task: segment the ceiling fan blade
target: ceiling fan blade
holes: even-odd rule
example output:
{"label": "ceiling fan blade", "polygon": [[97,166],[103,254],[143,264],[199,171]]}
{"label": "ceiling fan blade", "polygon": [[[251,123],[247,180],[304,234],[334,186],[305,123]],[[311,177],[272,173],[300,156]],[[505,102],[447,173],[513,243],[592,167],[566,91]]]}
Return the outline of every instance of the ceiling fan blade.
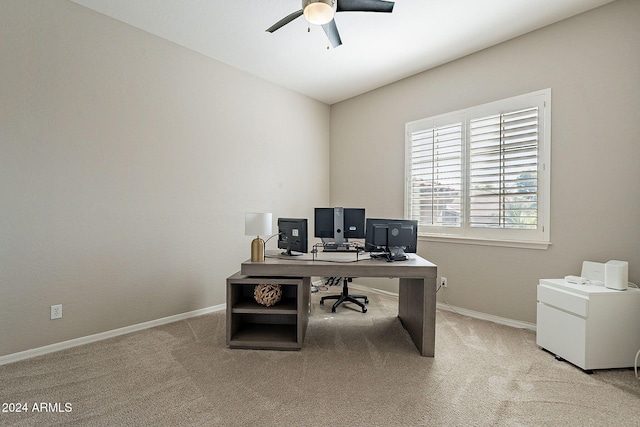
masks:
{"label": "ceiling fan blade", "polygon": [[328,23],[323,25],[322,26],[333,48],[335,48],[341,45],[342,43],[337,27],[334,19]]}
{"label": "ceiling fan blade", "polygon": [[378,0],[338,0],[336,12],[350,11],[373,12],[384,12],[388,13],[393,12],[394,2]]}
{"label": "ceiling fan blade", "polygon": [[287,16],[279,21],[265,31],[272,33],[287,24],[299,17],[303,14],[303,10],[302,9],[300,10],[292,13]]}

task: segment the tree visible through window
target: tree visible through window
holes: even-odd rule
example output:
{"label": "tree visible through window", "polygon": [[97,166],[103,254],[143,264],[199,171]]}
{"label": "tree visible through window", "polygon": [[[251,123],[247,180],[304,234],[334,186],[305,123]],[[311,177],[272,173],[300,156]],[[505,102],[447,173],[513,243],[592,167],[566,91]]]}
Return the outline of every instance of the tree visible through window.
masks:
{"label": "tree visible through window", "polygon": [[537,228],[538,115],[538,107],[534,107],[523,110],[507,112],[470,120],[469,201],[470,205],[469,226],[474,227],[492,227],[533,229]]}
{"label": "tree visible through window", "polygon": [[550,89],[407,124],[407,155],[405,200],[407,218],[419,220],[421,235],[440,235],[497,240],[515,240],[539,242],[548,242],[548,226],[550,122]]}

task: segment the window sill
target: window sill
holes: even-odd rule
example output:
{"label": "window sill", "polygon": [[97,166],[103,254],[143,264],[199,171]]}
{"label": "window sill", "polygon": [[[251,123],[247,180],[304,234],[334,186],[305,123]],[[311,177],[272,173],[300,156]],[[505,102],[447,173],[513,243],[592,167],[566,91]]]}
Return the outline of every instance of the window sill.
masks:
{"label": "window sill", "polygon": [[518,241],[514,240],[502,240],[466,237],[450,235],[446,236],[439,235],[419,234],[419,240],[424,241],[443,243],[449,243],[473,245],[491,246],[515,248],[543,250],[547,250],[551,244],[551,242]]}

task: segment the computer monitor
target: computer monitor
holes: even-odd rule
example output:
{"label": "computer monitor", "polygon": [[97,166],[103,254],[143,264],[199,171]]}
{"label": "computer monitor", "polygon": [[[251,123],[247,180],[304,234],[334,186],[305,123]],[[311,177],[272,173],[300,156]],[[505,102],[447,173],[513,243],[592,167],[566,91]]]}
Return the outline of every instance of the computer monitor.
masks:
{"label": "computer monitor", "polygon": [[417,239],[418,221],[414,220],[386,219],[378,219],[366,218],[366,227],[365,250],[371,252],[391,252],[396,248],[402,249],[406,253],[415,253],[417,249]]}
{"label": "computer monitor", "polygon": [[345,238],[364,239],[366,234],[365,225],[365,209],[361,208],[344,208],[344,220],[343,229]]}
{"label": "computer monitor", "polygon": [[278,218],[278,248],[287,250],[282,255],[294,256],[293,252],[308,253],[308,222],[306,218]]}
{"label": "computer monitor", "polygon": [[333,239],[334,235],[334,208],[315,208],[314,219],[314,236],[319,238],[328,239]]}
{"label": "computer monitor", "polygon": [[366,233],[365,226],[365,208],[352,208],[334,207],[332,208],[315,208],[314,223],[314,233],[315,237],[321,238],[326,241],[341,245],[348,241],[349,238],[364,238]]}

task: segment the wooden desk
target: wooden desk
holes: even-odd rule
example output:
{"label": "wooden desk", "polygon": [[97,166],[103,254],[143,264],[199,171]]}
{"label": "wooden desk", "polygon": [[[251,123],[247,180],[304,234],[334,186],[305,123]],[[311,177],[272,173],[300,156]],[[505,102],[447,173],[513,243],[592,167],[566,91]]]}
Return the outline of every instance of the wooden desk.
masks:
{"label": "wooden desk", "polygon": [[[290,258],[276,257],[270,252],[264,262],[256,262],[246,261],[241,264],[241,274],[246,276],[265,277],[354,277],[370,277],[399,278],[399,300],[398,315],[403,326],[408,332],[422,356],[434,357],[435,347],[436,289],[437,266],[413,253],[410,260],[398,262],[387,262],[382,260],[362,259],[356,262],[345,262],[347,254],[341,254],[332,261],[328,261],[332,255],[319,254],[317,260],[312,260],[310,255]],[[356,254],[350,254],[355,261]],[[337,258],[341,262],[334,262]]]}

